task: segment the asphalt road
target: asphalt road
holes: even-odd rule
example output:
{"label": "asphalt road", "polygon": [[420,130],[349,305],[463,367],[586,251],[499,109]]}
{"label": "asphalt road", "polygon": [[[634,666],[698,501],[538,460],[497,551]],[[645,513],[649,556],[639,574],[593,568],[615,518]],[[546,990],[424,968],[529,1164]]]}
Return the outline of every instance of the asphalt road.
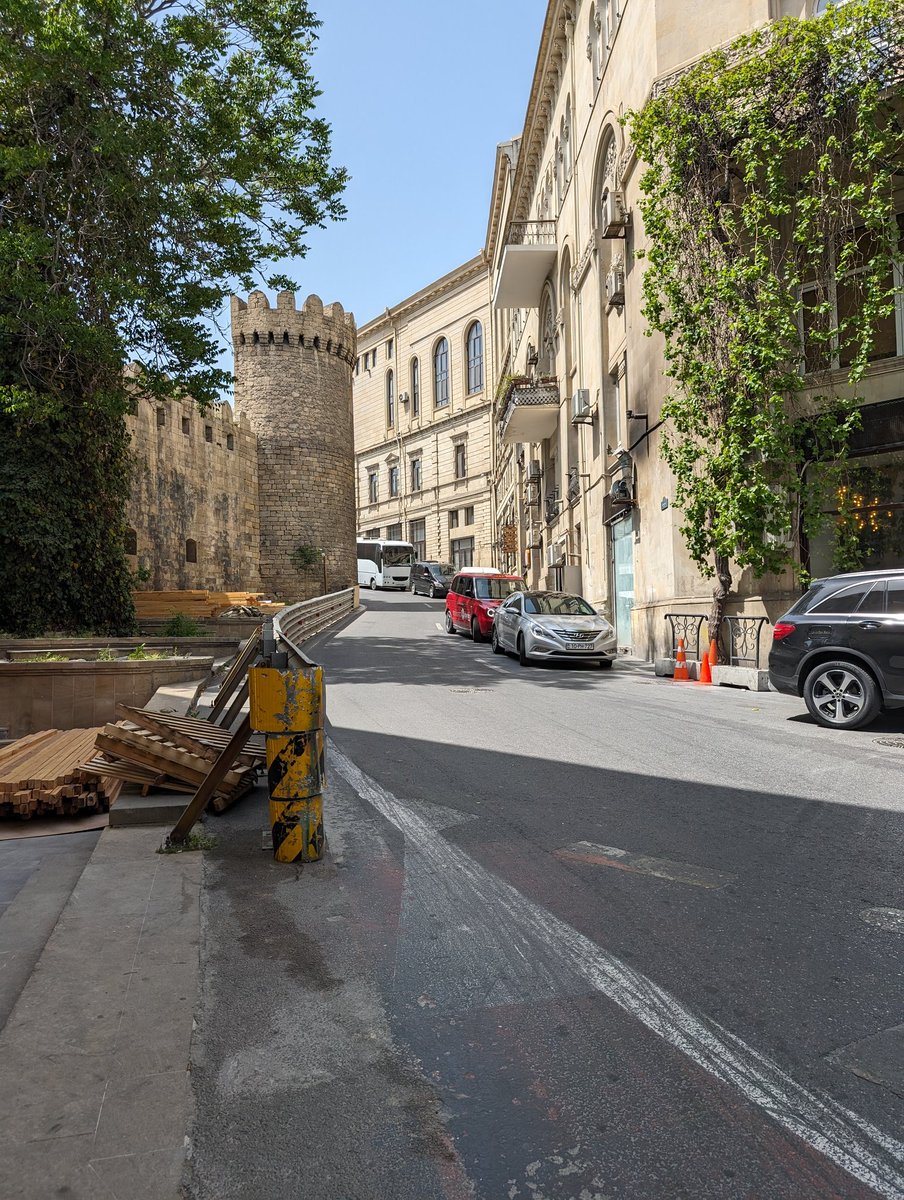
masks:
{"label": "asphalt road", "polygon": [[201,1012],[193,1196],[275,1198],[303,1176],[305,1197],[411,1200],[675,1200],[681,1198],[816,1200],[904,1197],[904,879],[904,714],[854,734],[822,730],[793,698],[671,683],[618,664],[613,671],[557,666],[527,668],[441,629],[442,603],[397,593],[365,596],[366,611],[312,652],[325,665],[330,733],[329,860],[298,872],[277,867],[259,852],[262,811],[240,806],[226,817],[223,850],[209,859],[206,950],[210,971]]}

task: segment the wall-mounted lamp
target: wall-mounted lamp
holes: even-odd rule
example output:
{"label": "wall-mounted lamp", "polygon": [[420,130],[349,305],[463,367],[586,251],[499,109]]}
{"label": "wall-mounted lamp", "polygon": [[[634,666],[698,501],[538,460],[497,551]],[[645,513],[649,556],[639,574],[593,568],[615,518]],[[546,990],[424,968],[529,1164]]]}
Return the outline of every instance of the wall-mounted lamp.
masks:
{"label": "wall-mounted lamp", "polygon": [[529,340],[527,348],[527,363],[528,367],[536,367],[539,360],[538,351]]}

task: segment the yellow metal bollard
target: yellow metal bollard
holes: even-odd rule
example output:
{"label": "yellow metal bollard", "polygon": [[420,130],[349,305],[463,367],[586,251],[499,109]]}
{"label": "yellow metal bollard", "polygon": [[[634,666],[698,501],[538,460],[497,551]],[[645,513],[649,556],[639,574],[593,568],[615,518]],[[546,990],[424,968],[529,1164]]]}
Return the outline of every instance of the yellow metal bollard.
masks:
{"label": "yellow metal bollard", "polygon": [[322,793],[325,775],[323,680],[321,667],[311,666],[297,671],[258,667],[249,670],[249,696],[252,728],[266,735],[266,754],[270,800],[269,808],[275,858],[280,862],[317,861],[322,857],[323,839]]}

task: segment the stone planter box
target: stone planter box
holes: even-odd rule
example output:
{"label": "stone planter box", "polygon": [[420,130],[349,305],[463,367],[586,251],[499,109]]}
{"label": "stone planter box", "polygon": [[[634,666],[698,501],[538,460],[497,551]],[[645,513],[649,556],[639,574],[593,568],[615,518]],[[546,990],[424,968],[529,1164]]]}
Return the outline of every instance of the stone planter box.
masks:
{"label": "stone planter box", "polygon": [[10,739],[49,728],[66,729],[99,726],[114,720],[115,705],[122,703],[136,707],[143,707],[157,690],[164,685],[200,680],[211,673],[214,659],[211,655],[172,659],[101,662],[0,662],[0,729],[6,729]]}
{"label": "stone planter box", "polygon": [[219,636],[178,638],[140,637],[100,639],[96,638],[68,638],[0,639],[0,660],[16,661],[42,653],[58,653],[74,659],[95,660],[99,652],[109,650],[118,657],[127,655],[138,646],[143,646],[149,651],[186,656],[214,657],[217,661],[230,657],[235,653],[242,639],[219,632]]}

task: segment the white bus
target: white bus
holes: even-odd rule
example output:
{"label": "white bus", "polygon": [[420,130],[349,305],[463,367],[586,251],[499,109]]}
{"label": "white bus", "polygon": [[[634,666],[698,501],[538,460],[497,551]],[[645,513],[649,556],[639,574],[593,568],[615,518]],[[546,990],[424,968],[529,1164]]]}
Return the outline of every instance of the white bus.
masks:
{"label": "white bus", "polygon": [[414,546],[404,541],[358,538],[357,543],[357,574],[359,586],[372,588],[397,588],[405,591],[409,585],[411,570],[415,560]]}

